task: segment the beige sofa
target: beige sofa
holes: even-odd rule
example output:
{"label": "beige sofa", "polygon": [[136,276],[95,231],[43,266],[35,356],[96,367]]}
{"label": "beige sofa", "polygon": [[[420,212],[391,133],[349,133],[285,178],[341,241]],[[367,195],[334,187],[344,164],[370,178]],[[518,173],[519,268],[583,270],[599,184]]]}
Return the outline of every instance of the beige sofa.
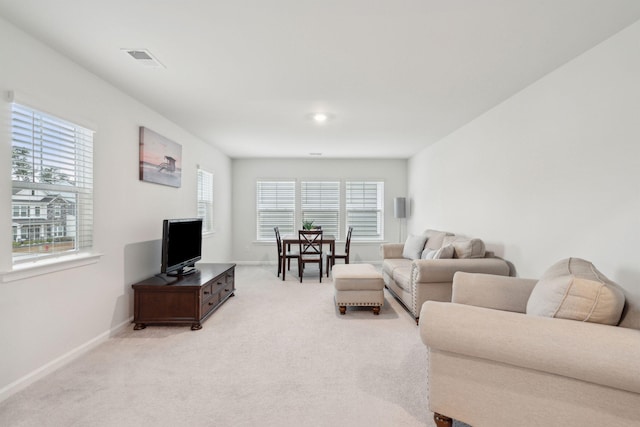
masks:
{"label": "beige sofa", "polygon": [[[489,275],[459,273],[454,277],[452,303],[426,302],[422,308],[420,318],[420,335],[428,350],[428,401],[438,426],[451,426],[451,417],[476,427],[491,426],[581,426],[639,426],[640,422],[640,301],[626,292],[621,306],[618,294],[603,292],[597,280],[593,289],[585,291],[575,279],[554,296],[547,289],[538,292],[537,285],[543,281]],[[602,316],[597,305],[580,306],[592,296],[599,304],[603,301],[615,308],[613,315]],[[550,305],[541,305],[541,300],[550,296],[558,299]],[[549,281],[557,291],[558,283],[573,275]],[[617,316],[620,320],[619,326],[594,322],[614,323]],[[523,313],[537,311],[536,315]]]}
{"label": "beige sofa", "polygon": [[[493,256],[491,252],[486,252],[484,243],[480,239],[457,236],[452,233],[433,230],[428,230],[419,236],[409,236],[405,243],[381,244],[381,251],[383,259],[382,272],[386,287],[407,308],[417,321],[422,304],[428,300],[451,301],[451,287],[454,274],[458,271],[484,273],[509,276],[510,268],[507,262]],[[437,259],[421,259],[430,256],[441,257]],[[414,245],[413,249],[408,251],[407,245]]]}

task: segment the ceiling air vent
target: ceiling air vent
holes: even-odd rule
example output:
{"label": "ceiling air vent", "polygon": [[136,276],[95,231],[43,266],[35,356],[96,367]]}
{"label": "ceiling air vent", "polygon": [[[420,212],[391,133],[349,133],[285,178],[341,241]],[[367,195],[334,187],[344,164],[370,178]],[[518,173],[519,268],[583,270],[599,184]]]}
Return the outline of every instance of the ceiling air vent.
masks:
{"label": "ceiling air vent", "polygon": [[148,50],[144,49],[121,49],[130,55],[134,59],[139,63],[145,66],[152,67],[160,67],[164,68],[164,65],[159,62]]}

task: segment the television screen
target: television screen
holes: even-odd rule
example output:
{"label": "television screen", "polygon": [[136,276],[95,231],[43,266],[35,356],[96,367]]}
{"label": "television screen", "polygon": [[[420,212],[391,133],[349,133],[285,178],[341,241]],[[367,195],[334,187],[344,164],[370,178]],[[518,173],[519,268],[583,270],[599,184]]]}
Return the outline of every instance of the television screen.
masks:
{"label": "television screen", "polygon": [[195,269],[188,269],[201,259],[202,231],[202,219],[198,218],[187,218],[185,219],[167,219],[163,221],[162,256],[162,261],[161,272],[166,274],[181,275],[193,273]]}

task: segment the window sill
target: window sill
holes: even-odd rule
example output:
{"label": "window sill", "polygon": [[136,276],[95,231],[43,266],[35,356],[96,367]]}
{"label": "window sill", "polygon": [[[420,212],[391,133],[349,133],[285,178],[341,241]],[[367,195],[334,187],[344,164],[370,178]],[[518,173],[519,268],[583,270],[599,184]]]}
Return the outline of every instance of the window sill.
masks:
{"label": "window sill", "polygon": [[1,272],[2,282],[10,282],[69,269],[97,263],[102,254],[91,253],[65,256],[13,265],[13,270]]}

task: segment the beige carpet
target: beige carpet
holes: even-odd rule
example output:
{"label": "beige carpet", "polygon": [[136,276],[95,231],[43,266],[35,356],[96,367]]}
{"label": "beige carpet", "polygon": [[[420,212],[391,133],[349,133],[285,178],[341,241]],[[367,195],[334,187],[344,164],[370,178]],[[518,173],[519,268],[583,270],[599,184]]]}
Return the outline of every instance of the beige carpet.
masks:
{"label": "beige carpet", "polygon": [[340,315],[333,301],[333,287],[330,278],[318,283],[317,272],[308,271],[301,285],[293,271],[284,282],[275,276],[275,268],[239,266],[236,271],[236,294],[207,320],[200,331],[191,331],[188,326],[150,326],[142,331],[124,330],[95,349],[0,404],[0,426],[244,426],[433,426],[432,415],[426,407],[426,349],[420,340],[416,323],[393,297],[387,294],[380,315],[375,317],[369,308],[348,309],[346,316]]}

